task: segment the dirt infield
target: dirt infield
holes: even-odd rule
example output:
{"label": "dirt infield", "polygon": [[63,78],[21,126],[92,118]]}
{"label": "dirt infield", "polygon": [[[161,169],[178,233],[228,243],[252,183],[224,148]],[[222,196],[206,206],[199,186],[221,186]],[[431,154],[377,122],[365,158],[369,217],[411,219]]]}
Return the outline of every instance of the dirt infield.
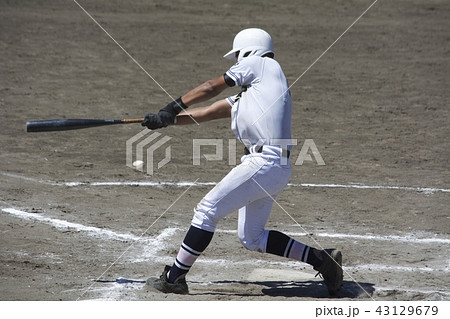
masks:
{"label": "dirt infield", "polygon": [[[112,118],[140,117],[159,108],[196,85],[225,72],[232,64],[221,57],[229,50],[235,33],[248,26],[265,28],[273,37],[277,57],[292,85],[293,110],[293,136],[298,142],[291,155],[295,164],[305,140],[313,140],[326,165],[319,165],[313,153],[302,165],[294,165],[290,184],[277,200],[267,227],[281,230],[310,245],[340,248],[344,254],[344,285],[338,300],[450,300],[450,219],[449,208],[450,184],[449,109],[450,37],[448,31],[449,1],[379,1],[333,45],[333,43],[374,1],[236,1],[77,1],[105,29],[103,30],[74,1],[0,1],[0,241],[0,300],[326,300],[330,296],[313,270],[305,264],[245,250],[236,236],[237,214],[221,222],[212,242],[188,275],[191,294],[186,296],[165,295],[144,289],[141,280],[160,274],[165,264],[171,264],[189,224],[196,204],[239,160],[242,148],[239,144],[235,154],[228,140],[234,140],[228,119],[194,126],[172,127],[157,132],[171,139],[152,154],[161,160],[170,145],[171,160],[150,175],[126,166],[126,141],[143,130],[139,124],[61,132],[25,133],[26,120],[62,118]],[[193,142],[200,139],[222,139],[223,158],[209,161],[202,155],[215,153],[210,146],[203,148],[199,166],[193,163]],[[146,73],[117,45],[119,44],[139,63]],[[218,98],[237,93],[231,89]],[[136,280],[122,282],[118,278]]]}

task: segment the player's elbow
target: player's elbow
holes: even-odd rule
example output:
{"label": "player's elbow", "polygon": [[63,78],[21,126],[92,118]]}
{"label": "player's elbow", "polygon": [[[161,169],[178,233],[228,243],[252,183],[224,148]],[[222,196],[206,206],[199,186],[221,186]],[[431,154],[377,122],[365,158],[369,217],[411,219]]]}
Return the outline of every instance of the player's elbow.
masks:
{"label": "player's elbow", "polygon": [[211,98],[216,96],[220,93],[226,88],[227,88],[227,85],[223,79],[223,77],[220,77],[215,79],[209,80],[203,83],[201,87],[205,95]]}
{"label": "player's elbow", "polygon": [[202,90],[207,93],[211,93],[215,91],[214,81],[212,80],[208,80],[202,84]]}
{"label": "player's elbow", "polygon": [[202,90],[206,96],[211,97],[213,97],[220,93],[219,89],[218,91],[218,86],[216,85],[215,84],[213,80],[211,80],[204,82],[202,85]]}

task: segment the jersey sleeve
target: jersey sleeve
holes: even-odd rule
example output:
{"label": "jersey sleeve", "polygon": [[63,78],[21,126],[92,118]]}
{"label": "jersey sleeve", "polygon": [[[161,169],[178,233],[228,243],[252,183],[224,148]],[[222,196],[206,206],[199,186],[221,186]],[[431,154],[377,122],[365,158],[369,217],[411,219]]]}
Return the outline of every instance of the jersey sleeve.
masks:
{"label": "jersey sleeve", "polygon": [[241,86],[248,85],[252,82],[255,77],[255,75],[252,70],[256,68],[252,68],[252,58],[248,57],[237,63],[230,68],[225,74],[229,77],[235,82],[237,86]]}
{"label": "jersey sleeve", "polygon": [[233,107],[236,102],[239,98],[238,97],[239,94],[237,94],[226,98],[226,100],[230,106],[231,107]]}
{"label": "jersey sleeve", "polygon": [[236,85],[235,81],[229,77],[225,72],[223,76],[224,78],[224,80],[229,87],[232,87]]}

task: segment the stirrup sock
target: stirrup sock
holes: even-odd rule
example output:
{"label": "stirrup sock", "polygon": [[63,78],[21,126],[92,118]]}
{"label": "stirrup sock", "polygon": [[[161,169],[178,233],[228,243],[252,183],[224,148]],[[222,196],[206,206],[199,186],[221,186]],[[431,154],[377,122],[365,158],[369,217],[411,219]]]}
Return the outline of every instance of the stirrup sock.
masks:
{"label": "stirrup sock", "polygon": [[[271,230],[269,232],[266,249],[266,252],[280,256],[289,258],[308,263],[314,266],[316,266],[315,254],[311,254],[310,252],[316,250],[316,249],[299,242],[288,236],[280,232]],[[314,264],[310,263],[314,261]]]}
{"label": "stirrup sock", "polygon": [[189,271],[191,267],[199,256],[204,251],[211,241],[214,233],[207,231],[191,226],[188,231],[181,245],[181,247],[178,253],[175,261],[169,272],[168,277],[168,283],[174,283],[178,279],[183,277]]}

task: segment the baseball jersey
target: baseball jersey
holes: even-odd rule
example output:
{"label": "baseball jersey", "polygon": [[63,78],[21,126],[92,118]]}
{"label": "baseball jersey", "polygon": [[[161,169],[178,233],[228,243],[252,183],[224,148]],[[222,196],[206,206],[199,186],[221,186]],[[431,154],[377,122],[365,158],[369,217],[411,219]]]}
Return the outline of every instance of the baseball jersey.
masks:
{"label": "baseball jersey", "polygon": [[[232,129],[238,140],[242,142],[248,148],[255,145],[274,145],[281,146],[277,140],[283,140],[285,144],[291,139],[291,118],[292,106],[288,83],[279,63],[270,57],[249,56],[232,66],[225,74],[243,89],[239,94],[231,96],[226,99],[232,108],[231,116],[232,122]],[[282,148],[290,149],[290,145]]]}

